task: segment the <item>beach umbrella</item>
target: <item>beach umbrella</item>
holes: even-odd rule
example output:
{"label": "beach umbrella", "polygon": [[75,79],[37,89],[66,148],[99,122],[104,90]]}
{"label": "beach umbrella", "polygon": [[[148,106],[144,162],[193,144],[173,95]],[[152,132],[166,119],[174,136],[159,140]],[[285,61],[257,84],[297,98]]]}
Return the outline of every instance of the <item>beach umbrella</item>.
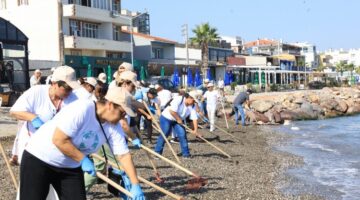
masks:
{"label": "beach umbrella", "polygon": [[187,74],[187,86],[189,87],[193,85],[193,80],[192,71],[190,67],[188,67]]}
{"label": "beach umbrella", "polygon": [[145,72],[146,74],[145,69],[142,65],[141,67],[140,74],[140,80],[143,80],[144,81],[146,76]]}
{"label": "beach umbrella", "polygon": [[195,76],[195,86],[198,87],[198,86],[202,85],[202,81],[199,69],[196,69]]}
{"label": "beach umbrella", "polygon": [[211,81],[212,79],[210,68],[208,68],[207,71],[207,77],[205,77]]}
{"label": "beach umbrella", "polygon": [[173,80],[172,80],[175,87],[177,87],[178,86],[180,81],[179,82],[179,77],[178,70],[176,67],[173,74]]}
{"label": "beach umbrella", "polygon": [[107,68],[107,81],[109,84],[112,80],[112,70],[110,65],[108,65]]}
{"label": "beach umbrella", "polygon": [[163,78],[165,75],[165,69],[163,65],[161,68],[161,77]]}
{"label": "beach umbrella", "polygon": [[226,85],[230,85],[229,73],[227,70],[224,75],[224,84]]}
{"label": "beach umbrella", "polygon": [[91,64],[88,64],[87,69],[87,77],[92,77],[92,71]]}

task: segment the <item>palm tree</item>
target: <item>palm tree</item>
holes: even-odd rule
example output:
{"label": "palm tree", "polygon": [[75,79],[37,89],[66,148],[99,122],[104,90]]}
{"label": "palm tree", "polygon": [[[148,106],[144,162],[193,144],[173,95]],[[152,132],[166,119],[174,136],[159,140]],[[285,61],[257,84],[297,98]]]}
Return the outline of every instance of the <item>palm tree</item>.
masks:
{"label": "palm tree", "polygon": [[190,38],[192,44],[195,45],[199,46],[201,48],[202,60],[202,71],[203,75],[205,75],[208,68],[209,50],[209,45],[214,44],[219,37],[217,31],[217,29],[210,26],[209,23],[202,23],[204,24],[197,25],[195,29],[191,30],[195,35],[195,37]]}
{"label": "palm tree", "polygon": [[340,63],[337,63],[336,66],[336,70],[338,73],[339,71],[342,77],[343,75],[343,73],[346,69],[346,63],[344,61],[340,61]]}
{"label": "palm tree", "polygon": [[353,72],[355,68],[355,65],[352,63],[345,66],[345,67],[347,71],[350,71],[350,82],[352,86],[353,83]]}

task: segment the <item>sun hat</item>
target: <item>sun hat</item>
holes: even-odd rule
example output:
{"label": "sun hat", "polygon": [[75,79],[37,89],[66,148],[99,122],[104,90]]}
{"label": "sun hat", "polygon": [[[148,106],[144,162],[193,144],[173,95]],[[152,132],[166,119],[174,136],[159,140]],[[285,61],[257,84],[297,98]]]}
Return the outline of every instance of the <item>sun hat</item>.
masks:
{"label": "sun hat", "polygon": [[69,85],[72,89],[76,89],[80,87],[80,85],[77,81],[76,78],[76,74],[74,69],[68,66],[60,66],[56,68],[53,74],[52,79],[54,81],[63,81]]}
{"label": "sun hat", "polygon": [[133,71],[133,67],[132,64],[125,62],[124,62],[118,67],[120,68],[124,68],[126,72],[127,71]]}
{"label": "sun hat", "polygon": [[136,115],[136,114],[131,108],[131,103],[132,97],[130,93],[127,90],[120,87],[112,87],[111,89],[110,87],[105,97],[105,99],[116,104],[121,106],[130,117],[135,117]]}
{"label": "sun hat", "polygon": [[207,83],[207,87],[214,87],[214,84],[213,83],[209,83],[208,85]]}
{"label": "sun hat", "polygon": [[105,73],[100,73],[98,76],[98,80],[104,83],[106,83],[106,81],[107,77]]}
{"label": "sun hat", "polygon": [[93,86],[95,88],[97,84],[97,80],[93,77],[86,77],[85,79],[84,77],[84,82],[89,84]]}

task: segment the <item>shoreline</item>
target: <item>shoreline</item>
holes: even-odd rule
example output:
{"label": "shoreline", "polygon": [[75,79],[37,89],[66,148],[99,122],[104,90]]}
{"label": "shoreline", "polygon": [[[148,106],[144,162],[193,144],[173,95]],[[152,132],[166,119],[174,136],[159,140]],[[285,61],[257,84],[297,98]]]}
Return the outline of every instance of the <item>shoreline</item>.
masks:
{"label": "shoreline", "polygon": [[[189,136],[190,146],[190,150],[193,156],[191,159],[183,160],[184,166],[193,171],[208,179],[209,184],[197,191],[188,191],[184,189],[190,177],[159,160],[155,160],[159,170],[161,177],[165,179],[165,183],[159,185],[178,195],[184,196],[187,199],[282,199],[286,200],[297,199],[309,199],[316,200],[322,198],[309,194],[303,194],[299,196],[282,194],[279,185],[286,184],[289,179],[285,176],[286,169],[301,165],[302,158],[285,152],[277,151],[274,147],[288,140],[290,136],[283,133],[278,133],[267,127],[253,126],[248,126],[235,129],[233,129],[235,135],[239,138],[241,142],[232,142],[230,138],[218,131],[214,132],[221,137],[219,138],[201,129],[205,137],[228,153],[234,157],[231,160],[226,158],[212,149],[205,143],[198,142],[191,136]],[[6,167],[1,156],[0,163],[1,170],[0,175],[1,186],[0,199],[15,199],[15,192]],[[143,152],[138,150],[131,150],[139,174],[150,181],[154,181],[153,173]],[[106,189],[106,184],[100,184],[93,187],[90,191],[95,199],[117,199],[109,194]],[[172,199],[145,185],[143,185],[144,192],[147,194],[148,199]],[[9,156],[11,149],[14,136],[10,137],[1,137],[0,140]],[[173,160],[171,153],[166,147],[163,155]],[[18,167],[13,167],[15,173],[18,175]],[[175,149],[179,151],[178,145],[174,145]],[[217,122],[224,127],[224,124],[220,123],[218,118]],[[230,125],[234,127],[232,120]]]}

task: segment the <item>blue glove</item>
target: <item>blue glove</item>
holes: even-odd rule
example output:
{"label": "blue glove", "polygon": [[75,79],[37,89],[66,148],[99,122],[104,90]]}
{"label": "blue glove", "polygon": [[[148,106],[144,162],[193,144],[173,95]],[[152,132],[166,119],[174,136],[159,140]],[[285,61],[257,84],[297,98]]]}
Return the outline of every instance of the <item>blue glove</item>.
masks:
{"label": "blue glove", "polygon": [[136,90],[136,91],[134,96],[136,100],[142,100],[143,99],[143,95],[141,91],[140,90]]}
{"label": "blue glove", "polygon": [[31,121],[32,126],[36,129],[40,128],[44,123],[38,116]]}
{"label": "blue glove", "polygon": [[96,171],[94,165],[90,159],[86,156],[81,160],[80,164],[81,162],[81,169],[85,172],[89,174],[94,177],[96,176]]}
{"label": "blue glove", "polygon": [[145,200],[145,197],[141,188],[139,184],[133,184],[131,188],[130,193],[131,193],[133,197],[132,199],[135,200]]}
{"label": "blue glove", "polygon": [[152,106],[149,107],[149,108],[152,114],[155,114],[156,112],[156,108]]}
{"label": "blue glove", "polygon": [[141,142],[139,138],[135,138],[137,139],[133,139],[132,142],[132,143],[136,148],[140,148],[141,146]]}
{"label": "blue glove", "polygon": [[[112,169],[113,173],[120,175],[121,175],[123,180],[125,189],[129,191],[131,190],[131,184],[130,180],[124,171],[116,169]],[[126,198],[126,194],[125,196],[122,197],[125,198]]]}

